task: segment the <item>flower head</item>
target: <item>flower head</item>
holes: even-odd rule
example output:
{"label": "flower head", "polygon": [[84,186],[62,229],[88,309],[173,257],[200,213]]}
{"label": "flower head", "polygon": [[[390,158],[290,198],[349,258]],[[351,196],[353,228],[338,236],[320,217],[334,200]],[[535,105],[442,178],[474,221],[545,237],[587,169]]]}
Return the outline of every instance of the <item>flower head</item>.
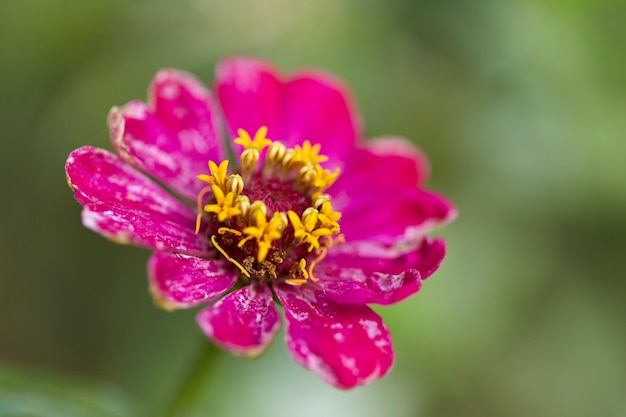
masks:
{"label": "flower head", "polygon": [[438,268],[445,255],[444,241],[425,235],[435,226],[451,220],[457,212],[444,198],[423,188],[429,172],[423,155],[410,143],[396,137],[362,142],[358,114],[344,85],[325,73],[308,71],[284,77],[268,63],[248,58],[231,58],[218,64],[216,90],[236,160],[229,165],[226,150],[219,137],[218,108],[211,94],[193,76],[173,70],[159,71],[150,87],[148,104],[136,101],[112,109],[109,116],[110,137],[118,155],[92,147],[81,147],[70,154],[66,164],[67,180],[83,210],[83,225],[115,241],[146,247],[154,251],[147,265],[151,292],[159,306],[172,310],[212,303],[197,315],[198,324],[207,337],[231,352],[250,357],[259,355],[271,342],[281,323],[274,299],[281,304],[285,314],[287,347],[296,361],[338,388],[351,388],[386,375],[394,359],[389,330],[368,304],[391,305],[419,291],[422,282]]}

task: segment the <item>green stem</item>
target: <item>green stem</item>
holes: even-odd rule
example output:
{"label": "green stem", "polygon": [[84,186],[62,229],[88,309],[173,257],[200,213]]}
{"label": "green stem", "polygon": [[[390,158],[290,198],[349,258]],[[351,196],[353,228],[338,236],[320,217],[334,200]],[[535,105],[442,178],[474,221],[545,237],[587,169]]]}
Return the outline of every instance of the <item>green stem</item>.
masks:
{"label": "green stem", "polygon": [[197,398],[202,386],[202,383],[216,362],[216,357],[215,353],[219,350],[214,344],[205,339],[205,344],[199,352],[196,358],[192,363],[180,385],[176,394],[172,399],[163,416],[164,417],[177,417],[182,416],[181,412],[185,411],[185,406]]}

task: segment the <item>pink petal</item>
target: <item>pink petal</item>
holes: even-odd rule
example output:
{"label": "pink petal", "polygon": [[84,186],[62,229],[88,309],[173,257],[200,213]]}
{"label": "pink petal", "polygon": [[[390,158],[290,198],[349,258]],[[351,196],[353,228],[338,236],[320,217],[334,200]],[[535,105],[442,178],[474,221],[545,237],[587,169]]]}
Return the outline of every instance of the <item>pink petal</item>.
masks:
{"label": "pink petal", "polygon": [[329,191],[331,193],[338,193],[344,190],[367,188],[374,186],[403,185],[409,186],[424,185],[428,178],[430,169],[428,160],[424,154],[411,143],[401,138],[389,137],[363,143],[362,148],[357,148],[345,156],[345,164],[339,177]]}
{"label": "pink petal", "polygon": [[72,152],[66,163],[67,180],[78,202],[84,206],[82,214],[83,224],[88,228],[116,242],[137,245],[159,250],[168,250],[198,255],[206,255],[209,244],[204,234],[195,235],[195,216],[194,212],[167,193],[151,180],[106,150],[89,147],[82,147]]}
{"label": "pink petal", "polygon": [[357,135],[360,135],[360,121],[349,91],[338,79],[321,72],[310,71],[295,73],[286,85],[285,118],[287,125],[286,137],[289,144],[301,144],[305,139],[321,145],[322,153],[331,157],[336,157],[346,154],[353,148]]}
{"label": "pink petal", "polygon": [[443,197],[437,194],[414,187],[388,185],[386,186],[363,186],[356,189],[344,190],[339,194],[335,194],[333,200],[336,210],[341,211],[343,215],[340,223],[342,232],[348,241],[369,240],[377,239],[380,243],[391,244],[417,241],[434,228],[453,220],[457,213],[455,208]]}
{"label": "pink petal", "polygon": [[[235,136],[237,129],[242,128],[252,135],[263,125],[268,126],[268,136],[275,140],[283,140],[285,135],[283,114],[283,84],[279,79],[279,72],[268,63],[248,58],[233,58],[219,62],[217,69],[215,92],[219,98],[227,123],[227,127],[231,136]],[[240,151],[239,147],[235,144],[235,150]]]}
{"label": "pink petal", "polygon": [[221,62],[217,68],[216,90],[220,100],[231,136],[241,127],[253,135],[260,126],[268,126],[268,137],[274,140],[279,140],[288,146],[300,144],[305,140],[321,144],[323,155],[334,156],[345,154],[353,145],[360,132],[360,123],[357,111],[347,87],[340,81],[328,74],[315,71],[306,71],[295,74],[285,79],[279,71],[266,62],[249,58],[232,58]]}
{"label": "pink petal", "polygon": [[275,290],[284,308],[286,320],[286,338],[287,346],[296,362],[317,374],[328,383],[343,389],[347,389],[362,385],[382,377],[390,370],[394,357],[390,335],[387,328],[378,315],[365,305],[339,305],[325,298],[321,292],[303,288],[280,287]]}
{"label": "pink petal", "polygon": [[73,151],[69,156],[65,166],[68,183],[74,192],[75,199],[82,205],[93,204],[108,204],[122,205],[132,209],[152,211],[173,222],[194,227],[195,213],[160,187],[153,181],[113,154],[105,150],[86,146]]}
{"label": "pink petal", "polygon": [[163,214],[148,207],[142,207],[126,204],[108,203],[106,204],[86,204],[83,209],[82,220],[84,226],[118,243],[135,245],[152,249],[186,253],[191,255],[204,256],[208,255],[210,244],[203,233],[197,234],[195,233],[193,220],[186,224],[175,222]]}
{"label": "pink petal", "polygon": [[236,283],[239,272],[231,268],[227,268],[228,264],[222,260],[204,259],[182,254],[156,251],[148,261],[148,274],[151,291],[157,303],[162,307],[168,310],[193,307],[219,298],[231,288]]}
{"label": "pink petal", "polygon": [[330,251],[323,261],[315,268],[315,276],[320,280],[316,283],[322,288],[326,297],[336,302],[348,304],[366,304],[373,303],[387,305],[398,302],[419,291],[421,282],[437,270],[445,255],[445,242],[441,239],[432,240],[427,237],[419,246],[407,252],[390,257],[390,250],[381,246],[377,243],[365,244],[356,243],[337,246],[333,248],[342,252]]}
{"label": "pink petal", "polygon": [[204,184],[195,177],[208,171],[207,162],[212,160],[218,163],[226,157],[218,133],[218,123],[215,117],[216,113],[210,94],[201,83],[189,74],[172,70],[162,70],[155,77],[149,89],[149,100],[147,105],[137,101],[131,102],[121,108],[114,107],[109,114],[109,125],[111,141],[122,158],[136,165],[188,199],[194,200]]}
{"label": "pink petal", "polygon": [[262,285],[257,287],[247,286],[230,294],[215,304],[201,311],[197,317],[197,322],[206,335],[217,344],[235,354],[251,357],[259,356],[269,345],[280,326],[280,317],[274,304],[271,291],[268,286]]}

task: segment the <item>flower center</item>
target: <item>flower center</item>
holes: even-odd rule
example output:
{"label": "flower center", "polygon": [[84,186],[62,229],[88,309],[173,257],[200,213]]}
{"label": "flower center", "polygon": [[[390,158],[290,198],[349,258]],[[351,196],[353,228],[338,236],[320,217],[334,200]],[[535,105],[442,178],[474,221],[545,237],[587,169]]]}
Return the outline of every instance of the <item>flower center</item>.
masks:
{"label": "flower center", "polygon": [[252,138],[244,129],[239,129],[235,142],[244,148],[240,158],[240,169],[229,175],[227,159],[219,164],[209,160],[209,174],[198,175],[199,179],[209,184],[198,195],[198,215],[196,229],[197,234],[203,221],[207,224],[207,232],[213,245],[224,257],[241,271],[242,279],[263,282],[278,280],[293,285],[301,285],[316,280],[313,270],[316,264],[325,256],[327,248],[340,241],[338,221],[342,214],[334,211],[329,196],[323,192],[333,184],[340,172],[339,168],[332,172],[320,166],[329,158],[319,154],[320,145],[305,141],[302,146],[288,148],[280,142],[267,139],[267,127],[261,127]]}

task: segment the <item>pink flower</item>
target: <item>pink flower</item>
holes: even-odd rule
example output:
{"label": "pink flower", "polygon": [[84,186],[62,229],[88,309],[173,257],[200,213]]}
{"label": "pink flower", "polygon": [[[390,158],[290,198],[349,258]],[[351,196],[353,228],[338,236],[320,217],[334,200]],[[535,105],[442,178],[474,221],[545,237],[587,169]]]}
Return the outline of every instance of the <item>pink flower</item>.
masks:
{"label": "pink flower", "polygon": [[428,165],[422,153],[408,142],[398,138],[361,142],[360,118],[345,86],[332,76],[316,71],[304,71],[285,77],[265,62],[247,58],[231,58],[218,64],[215,90],[238,163],[228,165],[226,147],[220,138],[220,109],[208,90],[192,76],[169,69],[158,73],[150,86],[148,104],[136,100],[112,109],[109,116],[110,137],[118,155],[89,146],[72,151],[66,163],[67,180],[82,208],[83,225],[116,242],[141,246],[154,250],[148,263],[149,287],[158,304],[169,311],[214,302],[197,315],[199,327],[213,342],[234,353],[250,357],[258,355],[271,343],[281,323],[274,299],[278,300],[285,314],[287,347],[296,361],[338,388],[351,388],[385,376],[395,359],[388,328],[366,304],[391,305],[419,291],[421,282],[437,270],[445,255],[444,240],[427,237],[427,231],[454,218],[457,211],[442,197],[423,188],[428,176]]}

